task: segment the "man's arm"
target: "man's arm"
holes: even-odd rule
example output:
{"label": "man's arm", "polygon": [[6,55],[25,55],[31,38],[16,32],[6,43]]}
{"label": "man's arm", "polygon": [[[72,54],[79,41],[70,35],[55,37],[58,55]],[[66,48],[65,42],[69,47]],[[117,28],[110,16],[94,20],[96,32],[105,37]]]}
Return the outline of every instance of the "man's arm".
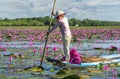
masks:
{"label": "man's arm", "polygon": [[48,35],[58,27],[58,23],[55,23],[54,27],[53,25],[52,28],[47,32],[47,36]]}

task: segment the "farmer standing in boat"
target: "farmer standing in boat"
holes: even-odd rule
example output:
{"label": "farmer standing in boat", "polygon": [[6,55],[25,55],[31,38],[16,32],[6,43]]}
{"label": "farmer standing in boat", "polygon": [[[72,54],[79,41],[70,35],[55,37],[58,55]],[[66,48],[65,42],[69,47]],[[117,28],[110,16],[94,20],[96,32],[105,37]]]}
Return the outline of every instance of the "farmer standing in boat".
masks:
{"label": "farmer standing in boat", "polygon": [[56,22],[54,26],[47,32],[47,36],[48,35],[59,26],[61,34],[62,34],[63,48],[65,56],[66,57],[62,60],[65,62],[69,62],[70,58],[70,52],[69,45],[70,47],[71,37],[72,37],[71,32],[69,26],[68,20],[66,16],[65,18],[65,15],[66,13],[62,11],[56,11],[55,15],[53,11],[52,13],[55,17]]}

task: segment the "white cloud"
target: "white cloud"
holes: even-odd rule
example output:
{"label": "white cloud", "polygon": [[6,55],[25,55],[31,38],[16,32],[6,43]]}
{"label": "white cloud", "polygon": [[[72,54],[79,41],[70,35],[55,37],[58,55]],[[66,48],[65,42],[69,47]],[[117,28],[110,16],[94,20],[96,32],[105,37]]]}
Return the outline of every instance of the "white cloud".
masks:
{"label": "white cloud", "polygon": [[85,1],[87,5],[92,6],[103,6],[106,5],[104,6],[116,5],[120,5],[120,1],[118,0],[84,0],[84,3]]}
{"label": "white cloud", "polygon": [[[55,9],[58,10],[63,10],[67,12],[67,16],[70,18],[73,18],[82,19],[82,20],[87,18],[90,19],[107,20],[109,20],[120,21],[120,9],[119,11],[120,5],[120,0],[57,0]],[[50,16],[53,4],[53,1],[55,0],[1,0],[0,3],[0,17],[5,18],[5,17],[10,18],[29,17],[44,16]]]}

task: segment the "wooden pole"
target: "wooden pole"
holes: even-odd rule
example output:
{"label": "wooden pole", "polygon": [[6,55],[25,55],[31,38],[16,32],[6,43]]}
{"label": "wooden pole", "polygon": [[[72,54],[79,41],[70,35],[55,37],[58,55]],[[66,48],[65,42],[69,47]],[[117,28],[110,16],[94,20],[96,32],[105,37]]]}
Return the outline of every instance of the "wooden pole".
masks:
{"label": "wooden pole", "polygon": [[[46,35],[46,38],[44,47],[42,57],[40,64],[40,67],[42,67],[42,63],[44,58],[45,51],[48,39],[48,35]],[[53,6],[51,14],[49,28],[48,26],[48,30],[49,32],[52,22],[52,14],[53,16],[52,12],[54,12],[54,11],[56,0],[54,0]]]}

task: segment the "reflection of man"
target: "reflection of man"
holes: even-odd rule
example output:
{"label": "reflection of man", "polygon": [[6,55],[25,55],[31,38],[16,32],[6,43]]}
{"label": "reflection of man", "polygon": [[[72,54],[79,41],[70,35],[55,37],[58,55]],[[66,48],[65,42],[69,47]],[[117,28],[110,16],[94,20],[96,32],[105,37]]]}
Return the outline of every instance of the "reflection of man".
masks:
{"label": "reflection of man", "polygon": [[47,34],[48,34],[58,27],[59,26],[61,34],[62,34],[63,46],[63,48],[65,56],[65,60],[63,61],[68,62],[69,62],[70,58],[70,54],[69,47],[71,40],[71,36],[72,38],[71,32],[69,26],[68,20],[66,16],[65,18],[65,15],[66,13],[62,11],[56,11],[56,13],[54,14],[56,21],[55,25],[49,30]]}

